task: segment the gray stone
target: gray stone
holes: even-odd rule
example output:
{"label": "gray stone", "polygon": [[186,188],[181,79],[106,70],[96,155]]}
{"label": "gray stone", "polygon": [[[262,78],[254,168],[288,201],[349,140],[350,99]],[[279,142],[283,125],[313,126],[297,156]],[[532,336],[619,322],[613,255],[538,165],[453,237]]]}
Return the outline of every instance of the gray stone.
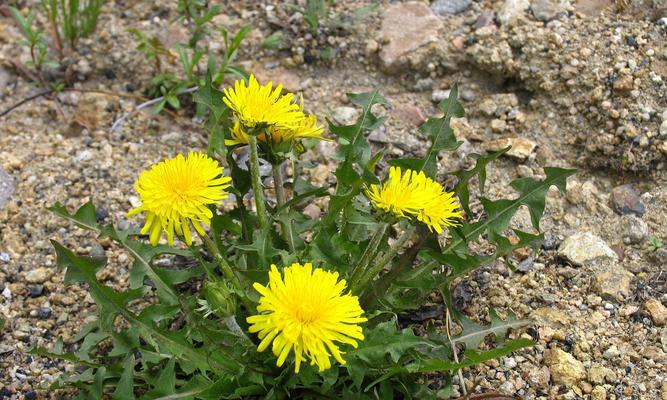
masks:
{"label": "gray stone", "polygon": [[1,254],[0,252],[0,261],[4,263],[9,263],[9,262],[11,259],[10,255],[7,253],[2,252]]}
{"label": "gray stone", "polygon": [[432,89],[433,85],[433,80],[430,78],[422,78],[424,79],[419,79],[415,84],[414,89],[419,92],[423,92]]}
{"label": "gray stone", "polygon": [[381,25],[381,36],[385,43],[382,47],[379,54],[382,69],[389,73],[397,73],[410,62],[407,57],[414,57],[414,53],[419,49],[429,44],[441,40],[439,33],[444,26],[442,21],[431,10],[428,6],[421,2],[411,1],[403,3],[399,3],[389,6],[384,13]]}
{"label": "gray stone", "polygon": [[461,89],[460,96],[463,101],[470,102],[475,100],[477,96],[473,90],[463,88],[465,89]]}
{"label": "gray stone", "polygon": [[533,0],[530,8],[535,18],[542,21],[549,21],[555,18],[560,14],[565,13],[568,4],[566,0]]}
{"label": "gray stone", "polygon": [[435,0],[431,5],[432,11],[440,16],[457,14],[462,12],[469,8],[472,4],[472,0]]}
{"label": "gray stone", "polygon": [[610,204],[612,209],[620,215],[630,214],[634,214],[641,217],[646,212],[645,207],[641,200],[639,193],[629,184],[625,184],[613,188],[610,194]]}
{"label": "gray stone", "polygon": [[623,239],[626,244],[641,244],[648,238],[649,234],[649,229],[647,224],[643,220],[639,218],[634,215],[625,215],[621,217],[622,230],[623,234]]}
{"label": "gray stone", "polygon": [[94,156],[93,152],[90,150],[84,150],[80,152],[79,152],[76,157],[76,161],[82,162],[83,161],[87,161],[91,160]]}
{"label": "gray stone", "polygon": [[599,259],[606,259],[615,261],[619,260],[617,254],[599,237],[589,232],[578,232],[565,239],[559,247],[558,252],[559,256],[566,259],[575,265],[580,266]]}
{"label": "gray stone", "polygon": [[379,143],[391,143],[391,139],[389,137],[387,133],[387,132],[385,125],[381,126],[377,129],[373,130],[367,137],[369,141]]}
{"label": "gray stone", "polygon": [[0,92],[4,91],[5,89],[8,85],[11,80],[11,77],[8,71],[4,68],[0,67]]}
{"label": "gray stone", "polygon": [[13,178],[0,167],[0,208],[4,207],[9,199],[13,194],[15,190],[15,186]]}

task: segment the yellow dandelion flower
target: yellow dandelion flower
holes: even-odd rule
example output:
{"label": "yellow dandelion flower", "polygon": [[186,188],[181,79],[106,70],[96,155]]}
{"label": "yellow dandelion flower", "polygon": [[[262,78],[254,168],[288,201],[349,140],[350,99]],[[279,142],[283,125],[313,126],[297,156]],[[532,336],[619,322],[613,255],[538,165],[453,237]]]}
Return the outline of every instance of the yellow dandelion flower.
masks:
{"label": "yellow dandelion flower", "polygon": [[141,212],[146,212],[146,221],[141,231],[142,234],[149,234],[151,244],[157,245],[162,231],[166,232],[169,245],[174,245],[174,233],[183,237],[188,246],[192,244],[192,236],[189,226],[190,222],[195,230],[203,235],[204,231],[202,225],[209,225],[212,213],[207,205],[220,203],[229,194],[224,190],[230,186],[231,178],[223,176],[223,167],[203,153],[190,152],[187,158],[180,154],[173,158],[164,160],[141,173],[135,187],[140,196],[142,204],[129,212],[126,216],[130,217]]}
{"label": "yellow dandelion flower", "polygon": [[[305,115],[303,119],[298,123],[285,126],[273,126],[267,128],[273,143],[279,143],[306,138],[312,138],[316,139],[329,140],[329,139],[322,137],[323,127],[317,125],[317,118],[313,115]],[[231,130],[232,139],[226,139],[225,144],[229,146],[248,143],[248,135],[243,129],[237,120]],[[267,135],[263,133],[257,136],[259,142],[267,142]]]}
{"label": "yellow dandelion flower", "polygon": [[338,273],[315,268],[309,263],[303,265],[295,263],[284,269],[284,280],[276,266],[272,264],[267,287],[255,282],[254,287],[261,295],[257,310],[259,314],[247,318],[250,333],[257,332],[261,342],[258,347],[258,351],[264,351],[272,342],[272,352],[278,357],[276,366],[282,366],[290,352],[294,351],[295,363],[295,373],[299,372],[302,361],[310,359],[310,365],[317,365],[321,372],[331,367],[330,355],[340,363],[345,364],[342,351],[335,342],[347,344],[357,348],[357,340],[363,340],[362,328],[357,324],[367,321],[359,304],[358,298],[348,293],[343,295],[346,285],[346,280],[338,280]]}
{"label": "yellow dandelion flower", "polygon": [[299,104],[294,102],[294,95],[290,93],[282,95],[282,85],[278,85],[274,90],[271,82],[261,87],[254,75],[250,75],[248,84],[241,80],[236,81],[233,88],[224,89],[224,102],[234,113],[243,127],[252,128],[259,126],[284,126],[297,124],[305,117]]}
{"label": "yellow dandelion flower", "polygon": [[389,177],[384,183],[377,185],[371,185],[366,190],[366,194],[375,208],[391,213],[397,217],[410,218],[415,218],[426,224],[431,231],[442,233],[443,227],[456,226],[462,215],[453,192],[446,192],[440,184],[427,177],[423,172],[419,172],[407,169],[404,174],[399,167],[391,167]]}

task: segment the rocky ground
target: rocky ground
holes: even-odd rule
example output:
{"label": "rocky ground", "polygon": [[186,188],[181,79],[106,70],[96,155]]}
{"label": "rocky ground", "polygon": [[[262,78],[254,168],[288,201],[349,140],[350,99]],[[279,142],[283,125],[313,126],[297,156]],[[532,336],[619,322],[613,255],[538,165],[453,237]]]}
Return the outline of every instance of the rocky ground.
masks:
{"label": "rocky ground", "polygon": [[[498,391],[531,399],[667,399],[667,261],[666,192],[667,118],[667,5],[656,0],[611,3],[607,0],[439,0],[429,2],[337,2],[314,35],[307,27],[301,14],[279,2],[229,2],[214,23],[233,32],[249,22],[253,27],[238,59],[245,68],[303,94],[307,107],[323,121],[326,115],[342,123],[354,120],[357,111],[347,103],[344,94],[379,87],[391,104],[384,111],[390,117],[385,127],[372,133],[370,140],[390,156],[423,153],[426,141],[416,130],[456,82],[468,115],[452,124],[463,144],[456,153],[441,160],[442,173],[470,165],[472,154],[513,145],[513,150],[489,170],[487,197],[513,196],[507,182],[517,177],[543,175],[542,166],[578,167],[565,196],[550,191],[543,226],[547,239],[538,253],[517,253],[512,257],[516,270],[499,261],[457,284],[458,302],[467,314],[483,319],[489,306],[535,320],[526,334],[538,339],[538,346],[464,372],[468,392]],[[159,36],[168,48],[187,39],[187,30],[176,18],[175,6],[111,0],[105,3],[96,37],[84,40],[67,71],[76,88],[114,93],[69,92],[59,95],[61,106],[46,98],[37,98],[0,119],[0,314],[8,323],[0,333],[0,398],[27,399],[60,397],[37,389],[75,366],[25,354],[32,345],[52,346],[58,337],[69,342],[95,307],[83,288],[64,286],[49,239],[61,240],[84,254],[106,254],[111,263],[99,275],[107,284],[126,287],[130,260],[122,251],[56,219],[44,209],[59,200],[71,209],[94,197],[99,219],[124,224],[137,172],[165,157],[206,146],[203,128],[186,113],[138,113],[114,132],[109,129],[112,122],[140,102],[155,70],[136,50],[127,28],[134,27]],[[29,55],[12,20],[0,14],[0,111],[39,90],[27,83],[13,62],[28,62]],[[306,155],[318,165],[308,172],[315,183],[331,182],[333,144],[321,143]],[[285,43],[274,51],[261,48],[265,38],[279,30]],[[512,221],[519,228],[531,225],[527,211]],[[221,48],[217,32],[209,40],[213,51]],[[308,212],[316,215],[322,211],[314,204]],[[165,68],[179,71],[177,61]],[[21,5],[35,7],[37,2],[27,1]]]}

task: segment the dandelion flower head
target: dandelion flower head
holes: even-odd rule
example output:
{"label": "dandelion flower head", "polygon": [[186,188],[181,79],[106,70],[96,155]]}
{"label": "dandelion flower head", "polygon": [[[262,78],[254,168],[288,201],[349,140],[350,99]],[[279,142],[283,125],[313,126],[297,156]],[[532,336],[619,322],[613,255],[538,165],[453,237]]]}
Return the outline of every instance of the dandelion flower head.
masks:
{"label": "dandelion flower head", "polygon": [[358,298],[348,293],[343,295],[346,285],[346,280],[338,280],[338,273],[315,268],[309,263],[303,265],[295,263],[283,270],[283,276],[272,264],[267,287],[255,282],[254,287],[261,295],[257,310],[259,314],[247,318],[252,333],[257,333],[261,341],[257,351],[263,351],[271,344],[274,355],[278,357],[276,366],[282,366],[290,353],[294,352],[295,372],[299,372],[302,362],[308,359],[311,365],[317,365],[321,372],[331,367],[331,356],[341,364],[345,364],[343,353],[336,342],[350,345],[356,348],[357,342],[364,339],[362,329],[358,324],[367,321],[359,304]]}
{"label": "dandelion flower head", "polygon": [[444,227],[458,225],[462,215],[453,192],[448,192],[437,182],[427,177],[424,173],[408,169],[403,173],[399,167],[391,167],[388,178],[383,184],[371,185],[366,189],[366,194],[375,208],[385,211],[402,218],[415,218],[427,225],[430,230],[441,234]]}
{"label": "dandelion flower head", "polygon": [[282,84],[273,89],[272,81],[262,87],[252,74],[247,83],[242,80],[237,80],[232,88],[223,89],[225,104],[233,111],[241,125],[247,129],[265,126],[287,126],[300,123],[305,117],[299,104],[293,101],[295,96],[291,93],[282,95]]}
{"label": "dandelion flower head", "polygon": [[[315,115],[305,115],[305,118],[298,123],[287,126],[280,126],[268,127],[269,135],[272,142],[277,144],[306,138],[329,140],[321,136],[324,131],[322,126],[317,125],[317,121]],[[230,146],[240,144],[248,144],[248,135],[243,129],[238,120],[231,129],[231,139],[226,139],[225,144]],[[259,142],[267,142],[267,135],[263,133],[257,136]]]}
{"label": "dandelion flower head", "polygon": [[140,197],[142,204],[130,211],[127,215],[129,217],[146,211],[146,221],[140,233],[149,235],[151,244],[157,245],[162,232],[166,233],[169,245],[174,244],[174,234],[182,237],[188,245],[192,244],[191,224],[198,233],[205,234],[202,225],[209,225],[213,213],[207,206],[211,204],[219,204],[229,194],[224,190],[229,187],[231,179],[223,175],[223,167],[204,153],[190,152],[186,158],[180,154],[173,158],[164,160],[141,173],[135,185]]}

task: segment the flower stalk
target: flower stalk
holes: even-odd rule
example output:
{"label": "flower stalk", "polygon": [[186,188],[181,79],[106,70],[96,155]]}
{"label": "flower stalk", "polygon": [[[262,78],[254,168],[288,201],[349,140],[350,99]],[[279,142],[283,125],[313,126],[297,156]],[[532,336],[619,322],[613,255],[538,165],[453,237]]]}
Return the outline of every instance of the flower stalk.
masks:
{"label": "flower stalk", "polygon": [[381,222],[378,228],[371,238],[368,245],[358,262],[353,269],[350,278],[351,291],[356,294],[359,290],[363,291],[363,284],[360,280],[364,274],[368,264],[375,256],[381,242],[384,241],[389,225],[387,222]]}
{"label": "flower stalk", "polygon": [[250,158],[250,169],[252,184],[256,206],[256,210],[259,223],[261,229],[264,229],[268,227],[268,223],[265,202],[260,174],[258,150],[257,136],[253,134],[248,135],[248,139]]}
{"label": "flower stalk", "polygon": [[357,287],[359,291],[359,295],[362,296],[367,286],[383,269],[395,256],[402,247],[413,235],[415,228],[411,226],[406,230],[405,230],[394,245],[390,247],[388,251],[362,275],[358,283]]}
{"label": "flower stalk", "polygon": [[[272,169],[278,209],[286,203],[286,198],[284,190],[284,185],[281,170],[281,162],[272,164]],[[295,244],[293,228],[291,221],[283,222],[285,221],[280,221],[281,231],[283,238],[288,245],[290,251],[295,252]]]}

